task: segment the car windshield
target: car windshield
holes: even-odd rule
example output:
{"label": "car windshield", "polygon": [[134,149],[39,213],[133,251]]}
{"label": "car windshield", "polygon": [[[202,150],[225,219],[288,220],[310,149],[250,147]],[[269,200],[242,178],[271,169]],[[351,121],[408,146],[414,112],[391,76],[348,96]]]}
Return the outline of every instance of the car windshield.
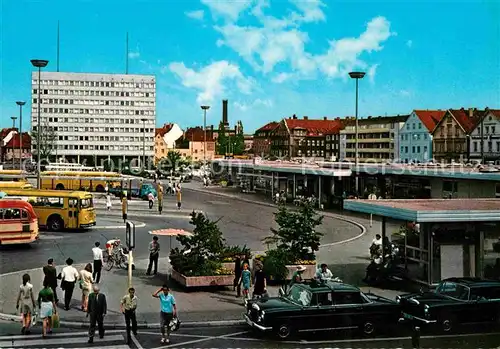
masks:
{"label": "car windshield", "polygon": [[295,285],[294,285],[289,288],[289,289],[285,297],[295,303],[305,306],[309,306],[312,298],[312,293],[309,291],[299,286]]}
{"label": "car windshield", "polygon": [[462,300],[468,300],[469,298],[470,289],[466,286],[453,282],[444,282],[437,288],[436,293],[457,299]]}
{"label": "car windshield", "polygon": [[81,208],[89,208],[93,207],[93,203],[92,199],[82,199],[81,202]]}

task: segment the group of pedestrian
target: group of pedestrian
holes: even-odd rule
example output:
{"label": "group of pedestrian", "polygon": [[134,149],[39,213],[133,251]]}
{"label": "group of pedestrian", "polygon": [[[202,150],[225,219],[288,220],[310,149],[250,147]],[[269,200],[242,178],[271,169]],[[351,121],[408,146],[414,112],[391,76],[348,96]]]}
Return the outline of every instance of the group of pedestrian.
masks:
{"label": "group of pedestrian", "polygon": [[253,274],[250,268],[250,264],[248,256],[243,254],[235,256],[235,267],[234,271],[235,275],[233,286],[233,288],[236,292],[236,297],[239,298],[243,293],[243,297],[247,299],[250,298],[250,290],[253,284],[253,293],[252,297],[263,297],[267,292],[266,276],[265,276],[263,263],[258,260],[255,261],[254,266],[255,270]]}

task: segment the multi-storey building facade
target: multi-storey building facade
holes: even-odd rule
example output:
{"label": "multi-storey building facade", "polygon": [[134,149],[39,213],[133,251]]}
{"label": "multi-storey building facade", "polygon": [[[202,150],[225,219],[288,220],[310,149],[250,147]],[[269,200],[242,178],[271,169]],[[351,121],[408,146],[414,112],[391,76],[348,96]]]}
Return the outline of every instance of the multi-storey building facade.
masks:
{"label": "multi-storey building facade", "polygon": [[[369,116],[366,118],[358,119],[358,162],[374,162],[378,163],[392,161],[399,157],[399,149],[400,131],[410,115],[399,115],[397,116],[383,116],[373,117]],[[345,161],[355,162],[356,147],[355,118],[345,118],[345,127],[340,133],[340,160]]]}
{"label": "multi-storey building facade", "polygon": [[467,162],[470,158],[469,139],[471,133],[477,125],[480,116],[482,112],[471,108],[467,110],[463,108],[461,109],[451,109],[447,110],[441,121],[437,124],[433,132],[433,147],[434,159],[439,162],[447,163],[452,162]]}
{"label": "multi-storey building facade", "polygon": [[175,149],[175,142],[183,136],[183,132],[177,124],[169,123],[160,128],[156,128],[155,133],[155,142],[154,146],[155,160],[156,164],[161,158],[166,157],[169,151]]}
{"label": "multi-storey building facade", "polygon": [[[96,74],[55,72],[42,72],[40,82],[41,87],[40,124],[42,132],[45,128],[50,128],[57,134],[52,156],[64,158],[69,161],[94,165],[101,165],[105,160],[122,161],[141,161],[144,152],[147,158],[152,159],[154,155],[154,143],[156,112],[156,82],[154,76],[144,75]],[[32,130],[37,132],[38,80],[38,72],[32,72]],[[36,140],[33,140],[33,153],[36,154]]]}
{"label": "multi-storey building facade", "polygon": [[182,137],[176,141],[176,150],[185,158],[189,157],[194,161],[202,161],[205,159],[209,161],[215,158],[215,141],[213,135],[213,130],[206,130],[206,139],[203,127],[195,127],[193,128],[188,128],[184,133],[183,137]]}
{"label": "multi-storey building facade", "polygon": [[[23,131],[22,137],[20,137],[19,133],[15,133],[5,145],[1,148],[0,152],[1,152],[0,156],[3,160],[7,162],[14,161],[14,163],[18,163],[20,158],[23,160],[30,159],[31,157],[31,137],[29,133]],[[21,139],[22,141],[22,147],[21,144]]]}
{"label": "multi-storey building facade", "polygon": [[403,163],[425,163],[431,161],[433,158],[432,147],[432,133],[438,122],[442,119],[446,112],[443,110],[414,110],[410,115],[408,119],[401,129],[400,131],[399,144],[399,155],[396,159]]}
{"label": "multi-storey building facade", "polygon": [[270,153],[271,139],[271,135],[274,130],[279,126],[279,123],[273,121],[256,130],[254,134],[253,141],[253,154],[260,156],[269,155]]}
{"label": "multi-storey building facade", "polygon": [[493,161],[498,164],[500,161],[500,110],[486,109],[482,114],[476,126],[471,133],[469,140],[470,158],[476,160]]}
{"label": "multi-storey building facade", "polygon": [[335,156],[331,148],[332,144],[332,139],[338,139],[338,135],[343,125],[339,118],[332,120],[325,117],[322,119],[309,119],[306,115],[301,120],[294,115],[293,116],[282,120],[277,127],[270,133],[271,147],[270,151],[271,155],[279,157],[313,157],[326,158],[327,138],[329,135],[328,142],[330,145],[329,154]]}

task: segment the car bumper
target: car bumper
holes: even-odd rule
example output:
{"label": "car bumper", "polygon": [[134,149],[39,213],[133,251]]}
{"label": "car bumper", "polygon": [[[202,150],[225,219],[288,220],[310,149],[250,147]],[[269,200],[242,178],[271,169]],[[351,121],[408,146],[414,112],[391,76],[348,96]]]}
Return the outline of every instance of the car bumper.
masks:
{"label": "car bumper", "polygon": [[426,319],[419,317],[414,316],[410,314],[404,313],[403,312],[403,316],[399,319],[400,324],[402,322],[406,322],[415,321],[420,322],[424,324],[433,324],[437,323],[437,320],[432,320]]}
{"label": "car bumper", "polygon": [[243,313],[243,316],[247,324],[253,328],[255,328],[261,331],[271,331],[272,329],[272,327],[265,327],[254,322],[250,319],[246,313]]}
{"label": "car bumper", "polygon": [[84,229],[87,228],[91,227],[96,225],[96,222],[92,222],[94,223],[82,224],[80,224],[80,228]]}

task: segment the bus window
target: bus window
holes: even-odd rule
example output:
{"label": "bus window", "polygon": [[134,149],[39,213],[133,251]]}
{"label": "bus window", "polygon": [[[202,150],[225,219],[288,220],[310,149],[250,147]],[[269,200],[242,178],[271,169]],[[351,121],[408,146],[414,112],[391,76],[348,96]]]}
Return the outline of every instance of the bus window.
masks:
{"label": "bus window", "polygon": [[74,199],[72,198],[70,199],[69,200],[69,208],[77,208],[78,206],[78,199]]}
{"label": "bus window", "polygon": [[28,212],[26,210],[22,209],[21,212],[21,219],[26,220],[29,218]]}
{"label": "bus window", "polygon": [[20,210],[18,209],[6,209],[4,212],[4,219],[20,219]]}
{"label": "bus window", "polygon": [[34,205],[39,206],[62,208],[64,207],[64,198],[52,198],[42,197],[38,197]]}
{"label": "bus window", "polygon": [[21,214],[20,209],[12,209],[12,219],[17,219],[18,221],[21,217]]}
{"label": "bus window", "polygon": [[4,219],[3,218],[5,209],[0,209],[0,220]]}
{"label": "bus window", "polygon": [[82,199],[81,202],[81,208],[89,208],[93,207],[93,204],[92,199]]}

